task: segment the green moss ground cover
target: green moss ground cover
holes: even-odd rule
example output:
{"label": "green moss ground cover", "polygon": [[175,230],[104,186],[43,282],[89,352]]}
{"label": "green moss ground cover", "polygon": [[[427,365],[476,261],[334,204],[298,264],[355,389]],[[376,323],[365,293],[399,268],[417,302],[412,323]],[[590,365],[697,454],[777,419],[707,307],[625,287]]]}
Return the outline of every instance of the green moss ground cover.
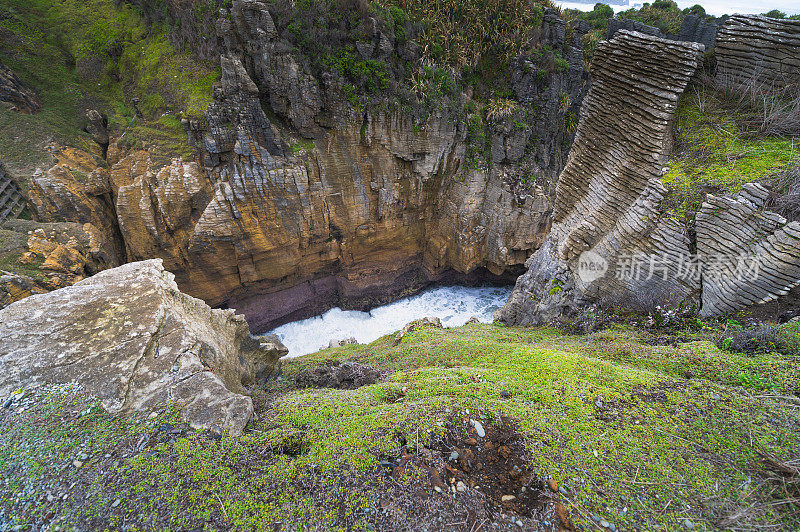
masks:
{"label": "green moss ground cover", "polygon": [[[442,430],[449,413],[467,410],[490,421],[500,414],[515,419],[525,439],[527,457],[540,478],[552,477],[564,488],[574,522],[592,529],[591,516],[601,517],[621,529],[681,529],[688,518],[696,529],[713,529],[740,510],[735,522],[745,528],[797,526],[797,508],[778,498],[758,451],[766,451],[785,461],[800,452],[796,357],[767,354],[753,359],[720,351],[709,342],[649,347],[629,329],[617,328],[587,336],[566,336],[554,329],[521,329],[477,324],[449,330],[423,328],[392,348],[390,335],[369,345],[331,349],[285,363],[283,377],[255,396],[257,418],[242,437],[215,439],[191,430],[170,437],[164,428],[177,425],[176,414],[168,409],[149,416],[130,418],[108,415],[72,393],[56,392],[21,415],[3,412],[0,439],[1,508],[24,524],[52,520],[103,529],[263,529],[280,522],[285,529],[324,528],[381,528],[380,500],[389,488],[379,461],[399,454],[398,434],[423,447]],[[388,380],[353,390],[295,388],[293,377],[299,370],[331,358],[375,365],[388,373]],[[739,380],[741,371],[759,372],[768,389]],[[66,498],[48,502],[47,492],[68,493]],[[85,456],[79,469],[72,462]]]}
{"label": "green moss ground cover", "polygon": [[[0,151],[6,164],[15,174],[29,175],[35,167],[45,165],[48,155],[42,148],[51,143],[87,147],[91,141],[83,131],[85,110],[91,107],[99,108],[109,114],[113,126],[127,126],[136,114],[132,100],[138,98],[138,106],[147,122],[156,120],[165,113],[201,116],[212,99],[211,85],[220,77],[217,68],[175,48],[168,39],[170,28],[166,25],[147,26],[138,9],[123,3],[118,7],[113,0],[0,0],[0,52],[5,63],[41,97],[43,110],[35,115],[25,115],[0,107]],[[165,130],[162,124],[145,125],[140,121],[131,128],[134,136],[148,137],[152,129]],[[179,153],[188,151],[188,147],[183,139]]]}
{"label": "green moss ground cover", "polygon": [[767,136],[754,134],[737,123],[736,113],[727,108],[714,92],[702,87],[693,87],[682,96],[677,113],[675,125],[676,135],[676,149],[670,161],[670,168],[661,181],[672,191],[667,204],[675,215],[685,220],[691,220],[701,205],[706,193],[722,194],[738,192],[744,184],[752,182],[770,183],[785,172],[788,167],[800,161],[800,139],[792,136]]}

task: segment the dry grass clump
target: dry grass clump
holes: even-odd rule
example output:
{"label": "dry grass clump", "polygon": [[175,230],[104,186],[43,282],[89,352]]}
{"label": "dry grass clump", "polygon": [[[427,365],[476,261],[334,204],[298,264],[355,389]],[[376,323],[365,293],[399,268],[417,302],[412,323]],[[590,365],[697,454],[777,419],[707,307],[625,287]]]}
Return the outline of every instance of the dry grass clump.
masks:
{"label": "dry grass clump", "polygon": [[543,7],[550,7],[550,1],[514,0],[385,0],[387,4],[393,4],[399,7],[414,19],[422,21],[425,28],[421,40],[425,55],[452,65],[461,66],[476,66],[483,56],[497,57],[502,61],[506,61],[520,54],[528,43],[531,35],[541,24],[543,16]]}
{"label": "dry grass clump", "polygon": [[[787,168],[785,172],[775,181],[768,207],[771,210],[780,214],[791,221],[800,221],[800,159],[797,163]],[[800,151],[800,143],[798,143],[798,148]]]}
{"label": "dry grass clump", "polygon": [[731,111],[731,116],[735,116],[740,127],[749,134],[756,136],[800,136],[800,84],[781,84],[762,81],[758,75],[746,78],[738,78],[727,76],[718,76],[704,79],[704,85],[714,91],[714,97]]}
{"label": "dry grass clump", "polygon": [[759,453],[769,474],[773,490],[772,495],[775,500],[772,504],[787,513],[787,517],[791,519],[800,519],[800,456],[787,460],[782,460],[766,451],[760,449]]}
{"label": "dry grass clump", "polygon": [[519,105],[515,101],[502,98],[493,98],[488,103],[486,109],[486,117],[491,122],[500,122],[516,113],[519,109]]}

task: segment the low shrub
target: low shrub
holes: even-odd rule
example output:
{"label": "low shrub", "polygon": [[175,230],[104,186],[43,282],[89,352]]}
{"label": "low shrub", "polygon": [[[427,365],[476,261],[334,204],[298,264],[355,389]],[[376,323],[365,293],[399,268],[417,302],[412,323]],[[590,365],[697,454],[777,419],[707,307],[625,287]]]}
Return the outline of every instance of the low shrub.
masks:
{"label": "low shrub", "polygon": [[794,324],[780,326],[772,324],[762,323],[755,326],[729,330],[727,334],[722,334],[716,342],[719,348],[728,351],[750,355],[754,355],[770,353],[778,353],[789,356],[795,356],[800,355],[800,325]]}
{"label": "low shrub", "polygon": [[800,162],[787,168],[785,172],[775,181],[772,188],[772,192],[767,208],[780,214],[791,221],[800,221]]}
{"label": "low shrub", "polygon": [[552,325],[562,330],[568,334],[575,335],[589,334],[595,332],[605,329],[615,321],[609,312],[598,306],[588,306],[575,309],[563,317],[557,319]]}

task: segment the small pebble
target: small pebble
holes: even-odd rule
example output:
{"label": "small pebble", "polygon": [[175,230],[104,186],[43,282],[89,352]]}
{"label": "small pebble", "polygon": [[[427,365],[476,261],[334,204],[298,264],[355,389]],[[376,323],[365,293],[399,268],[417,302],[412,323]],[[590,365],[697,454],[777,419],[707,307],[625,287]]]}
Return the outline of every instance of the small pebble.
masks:
{"label": "small pebble", "polygon": [[517,498],[513,495],[503,495],[501,499],[503,503],[504,502],[507,502],[515,500]]}
{"label": "small pebble", "polygon": [[523,527],[523,522],[521,520],[517,520],[516,523],[518,527]]}
{"label": "small pebble", "polygon": [[456,486],[456,490],[459,492],[463,492],[467,491],[467,486],[461,481],[459,481]]}
{"label": "small pebble", "polygon": [[121,499],[117,498],[111,505],[111,507],[114,508],[118,507],[121,503]]}
{"label": "small pebble", "polygon": [[475,428],[477,435],[481,438],[485,437],[485,431],[482,425],[479,421],[475,420],[470,420],[470,424]]}
{"label": "small pebble", "polygon": [[456,451],[452,451],[450,454],[449,459],[450,461],[454,461],[458,460],[459,456],[459,453]]}
{"label": "small pebble", "polygon": [[74,467],[79,468],[80,468],[83,466],[83,462],[82,462],[78,460],[74,460],[73,463]]}
{"label": "small pebble", "polygon": [[685,519],[683,523],[683,526],[687,529],[692,529],[694,528],[694,524],[689,519]]}

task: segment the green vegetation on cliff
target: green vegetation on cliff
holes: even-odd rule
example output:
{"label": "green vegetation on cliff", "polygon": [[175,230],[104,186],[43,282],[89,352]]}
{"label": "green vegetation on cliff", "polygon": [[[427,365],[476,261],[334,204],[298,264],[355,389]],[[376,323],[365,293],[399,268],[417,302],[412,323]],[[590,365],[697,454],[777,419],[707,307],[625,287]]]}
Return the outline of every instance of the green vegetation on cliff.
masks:
{"label": "green vegetation on cliff", "polygon": [[[345,90],[354,103],[363,103],[372,98],[398,97],[401,104],[415,106],[421,103],[429,108],[443,104],[452,106],[447,101],[469,86],[479,100],[507,95],[510,61],[522,54],[529,54],[537,49],[536,37],[540,32],[544,8],[553,5],[547,0],[469,0],[447,1],[393,0],[306,0],[294,3],[275,3],[271,9],[280,33],[297,47],[298,57],[318,76],[323,72],[335,72],[346,80]],[[388,40],[381,43],[383,56],[372,58],[362,51],[371,47],[376,28]]]}
{"label": "green vegetation on cliff", "polygon": [[[146,120],[155,119],[165,113],[201,116],[212,99],[211,85],[219,76],[216,66],[199,61],[191,54],[176,50],[169,40],[170,28],[163,26],[147,26],[139,9],[123,3],[118,7],[113,0],[0,0],[0,50],[4,62],[42,98],[43,111],[35,115],[22,115],[0,107],[0,150],[7,165],[13,169],[29,171],[44,162],[45,152],[41,149],[50,142],[86,146],[89,141],[82,131],[86,108],[99,108],[109,114],[112,124],[126,129],[140,110]],[[140,118],[133,128],[141,125]]]}
{"label": "green vegetation on cliff", "polygon": [[800,164],[800,110],[800,96],[787,91],[781,94],[775,94],[763,87],[754,87],[750,84],[727,84],[706,79],[703,83],[692,87],[681,97],[675,121],[675,143],[669,171],[661,180],[671,191],[668,205],[676,215],[690,222],[707,194],[737,193],[745,183],[757,182],[770,186],[780,182],[785,173]]}
{"label": "green vegetation on cliff", "polygon": [[[788,461],[800,450],[800,412],[798,408],[798,355],[769,353],[753,356],[724,352],[704,340],[668,346],[652,345],[654,337],[621,326],[585,336],[567,336],[554,329],[523,329],[475,324],[455,329],[423,328],[407,336],[395,347],[391,335],[366,346],[345,346],[287,362],[283,377],[255,396],[257,419],[243,437],[217,439],[182,429],[169,408],[138,419],[109,415],[69,391],[32,396],[34,404],[24,413],[0,412],[5,431],[0,436],[1,511],[22,523],[58,522],[97,529],[204,528],[247,530],[281,525],[285,529],[323,528],[364,530],[385,527],[393,519],[427,519],[426,526],[436,528],[467,516],[455,513],[460,500],[473,501],[474,491],[445,496],[434,491],[422,462],[434,455],[446,458],[452,451],[439,445],[446,426],[466,426],[464,437],[474,436],[465,420],[479,418],[490,432],[502,418],[513,420],[525,444],[517,450],[538,478],[553,478],[563,490],[559,495],[576,525],[593,528],[593,517],[624,529],[683,529],[688,521],[698,530],[712,529],[732,519],[743,528],[798,526],[797,506],[784,498],[791,488],[777,482],[761,456]],[[330,358],[373,365],[389,374],[385,381],[355,389],[297,388],[293,377]],[[387,477],[387,468],[400,461],[403,446],[418,465]],[[488,493],[493,486],[475,487]]]}

